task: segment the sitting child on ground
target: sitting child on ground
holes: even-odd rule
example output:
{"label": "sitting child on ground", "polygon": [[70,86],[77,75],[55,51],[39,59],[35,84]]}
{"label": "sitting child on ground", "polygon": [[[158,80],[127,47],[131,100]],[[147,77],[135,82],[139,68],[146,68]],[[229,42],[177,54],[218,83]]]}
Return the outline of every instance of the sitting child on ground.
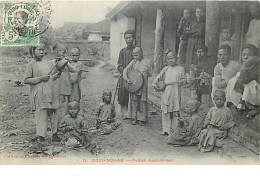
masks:
{"label": "sitting child on ground", "polygon": [[111,90],[106,89],[106,90],[103,91],[102,99],[103,101],[97,111],[96,116],[96,128],[99,134],[103,135],[112,133],[112,131],[117,129],[121,124],[119,121],[115,121],[114,119],[116,115],[115,109],[114,105],[111,104],[112,93]]}
{"label": "sitting child on ground", "polygon": [[180,122],[185,124],[184,125],[181,129],[181,126],[177,132],[173,130],[172,132],[167,139],[167,143],[170,144],[182,146],[188,146],[198,144],[199,140],[198,139],[199,133],[201,132],[203,124],[203,118],[198,115],[198,111],[200,104],[198,100],[194,99],[193,100],[189,100],[187,103],[185,112],[189,115],[188,116],[186,119],[181,119]]}
{"label": "sitting child on ground", "polygon": [[68,104],[68,110],[69,114],[65,115],[62,119],[59,126],[59,131],[61,131],[63,136],[63,142],[65,142],[65,145],[70,148],[83,147],[92,152],[96,145],[91,138],[88,133],[88,127],[87,122],[82,115],[78,115],[80,107],[78,102],[74,101],[73,101]]}
{"label": "sitting child on ground", "polygon": [[221,90],[215,90],[213,99],[216,106],[212,107],[209,111],[206,117],[203,127],[204,128],[199,135],[199,144],[198,149],[202,152],[208,152],[213,150],[215,146],[220,147],[223,140],[227,137],[228,129],[232,128],[234,125],[232,113],[228,107],[224,106],[224,104],[226,100],[225,92]]}

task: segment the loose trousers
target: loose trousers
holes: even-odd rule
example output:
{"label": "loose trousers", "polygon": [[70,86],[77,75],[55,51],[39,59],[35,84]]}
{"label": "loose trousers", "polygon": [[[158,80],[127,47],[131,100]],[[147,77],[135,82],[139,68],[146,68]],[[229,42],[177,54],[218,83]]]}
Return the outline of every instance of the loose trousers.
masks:
{"label": "loose trousers", "polygon": [[140,99],[138,100],[131,100],[131,98],[129,104],[128,108],[129,108],[128,110],[129,118],[131,118],[135,120],[143,121],[145,122],[147,120],[148,116],[148,112],[147,101],[141,101]]}
{"label": "loose trousers", "polygon": [[48,122],[48,117],[50,117],[51,123],[51,129],[53,134],[57,132],[59,120],[59,109],[56,110],[52,109],[44,109],[38,108],[40,109],[36,109],[35,115],[36,121],[36,135],[39,136],[46,137]]}

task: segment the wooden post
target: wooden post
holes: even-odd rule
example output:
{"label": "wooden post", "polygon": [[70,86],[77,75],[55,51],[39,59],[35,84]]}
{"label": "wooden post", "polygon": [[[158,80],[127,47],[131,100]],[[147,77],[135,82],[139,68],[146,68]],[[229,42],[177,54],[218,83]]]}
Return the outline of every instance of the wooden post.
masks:
{"label": "wooden post", "polygon": [[219,43],[220,31],[220,22],[221,18],[220,7],[220,3],[222,2],[212,1],[206,1],[206,28],[205,43],[208,47],[210,56],[215,60],[217,60],[217,56]]}
{"label": "wooden post", "polygon": [[135,41],[135,45],[137,46],[141,46],[141,40],[142,26],[142,14],[138,14],[136,17],[135,22],[136,36]]}
{"label": "wooden post", "polygon": [[154,65],[155,73],[159,73],[163,66],[163,57],[164,45],[164,41],[165,23],[165,8],[161,8],[157,9],[156,23],[155,40],[154,60]]}

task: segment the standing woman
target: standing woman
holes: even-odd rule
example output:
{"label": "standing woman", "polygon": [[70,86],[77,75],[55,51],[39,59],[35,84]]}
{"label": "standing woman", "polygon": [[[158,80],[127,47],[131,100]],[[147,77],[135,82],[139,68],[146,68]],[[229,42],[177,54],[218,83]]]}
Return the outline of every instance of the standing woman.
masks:
{"label": "standing woman", "polygon": [[36,135],[35,141],[40,141],[38,142],[44,141],[46,136],[47,130],[48,119],[48,115],[53,114],[51,120],[52,118],[52,132],[54,137],[57,133],[58,122],[54,116],[56,115],[56,109],[59,108],[59,103],[53,100],[52,88],[52,84],[60,75],[60,73],[56,73],[52,75],[49,75],[51,69],[51,65],[46,60],[42,60],[45,54],[45,47],[43,43],[40,43],[39,46],[33,46],[29,48],[31,57],[32,55],[33,61],[29,62],[26,68],[24,79],[24,83],[30,85],[30,96],[29,94],[31,109],[33,111],[35,111],[36,125]]}
{"label": "standing woman", "polygon": [[[118,66],[117,68],[120,74],[122,74],[127,65],[133,60],[133,50],[135,46],[134,45],[135,31],[131,30],[127,30],[124,34],[124,38],[127,45],[126,47],[120,50],[118,62]],[[130,116],[128,114],[127,115],[128,111],[129,93],[124,86],[124,80],[121,75],[121,77],[119,79],[118,99],[118,100],[120,107],[120,114],[123,119],[125,119]]]}
{"label": "standing woman", "polygon": [[190,31],[186,32],[185,34],[186,34],[188,38],[188,42],[186,54],[185,69],[187,73],[188,71],[189,73],[191,64],[197,65],[198,62],[197,57],[196,51],[198,46],[204,45],[205,37],[205,24],[204,13],[202,8],[198,7],[197,9],[196,7],[196,13],[195,11],[196,19],[191,23],[190,27]]}

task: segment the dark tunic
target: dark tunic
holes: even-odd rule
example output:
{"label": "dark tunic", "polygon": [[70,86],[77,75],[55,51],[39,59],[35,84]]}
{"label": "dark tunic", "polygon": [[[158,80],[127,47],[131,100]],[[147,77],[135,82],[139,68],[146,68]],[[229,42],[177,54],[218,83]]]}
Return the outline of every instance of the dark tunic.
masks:
{"label": "dark tunic", "polygon": [[[197,69],[198,70],[194,72],[195,74],[195,78],[200,76],[200,75],[202,72],[203,71],[212,77],[214,76],[214,68],[216,64],[208,55],[204,60],[199,60],[197,66],[196,64]],[[195,83],[196,94],[198,95],[198,100],[202,100],[201,99],[202,94],[209,94],[211,90],[209,85],[211,84],[211,80],[209,79],[207,80],[203,80],[205,81],[200,80],[196,80]]]}
{"label": "dark tunic", "polygon": [[193,64],[197,65],[198,61],[196,52],[198,47],[199,46],[203,44],[204,44],[205,40],[205,24],[203,21],[199,22],[196,21],[196,20],[191,23],[191,33],[194,32],[196,32],[191,35],[189,35],[188,40],[187,50],[186,53],[185,70],[188,72],[190,69],[191,64]]}
{"label": "dark tunic", "polygon": [[[132,52],[134,48],[134,46],[130,46],[132,47],[128,47],[121,49],[120,54],[119,52],[118,66],[117,68],[121,75],[127,65],[132,61],[133,57]],[[124,81],[122,75],[119,79],[118,99],[119,104],[121,105],[128,106],[129,96],[129,92],[125,89],[124,85]]]}

